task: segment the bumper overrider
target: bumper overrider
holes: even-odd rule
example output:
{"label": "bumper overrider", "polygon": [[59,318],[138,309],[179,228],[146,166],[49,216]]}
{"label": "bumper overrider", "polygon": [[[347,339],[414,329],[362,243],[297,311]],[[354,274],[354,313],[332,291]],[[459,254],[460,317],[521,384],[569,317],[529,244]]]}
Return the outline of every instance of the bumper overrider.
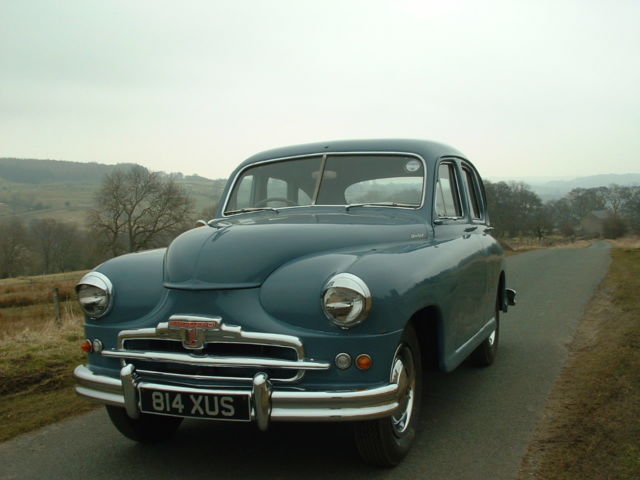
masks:
{"label": "bumper overrider", "polygon": [[[98,374],[86,366],[78,366],[74,371],[77,394],[105,404],[124,408],[131,418],[139,418],[142,412],[154,413],[144,406],[143,392],[152,392],[159,397],[173,398],[177,395],[199,399],[210,397],[214,399],[232,396],[243,398],[248,402],[246,420],[254,421],[261,430],[266,430],[271,421],[354,421],[375,419],[392,415],[398,409],[406,389],[402,376],[392,377],[388,384],[371,388],[329,391],[308,390],[292,387],[308,370],[329,370],[330,363],[305,359],[303,346],[299,338],[293,336],[242,331],[240,327],[223,324],[219,318],[185,316],[171,316],[169,322],[161,323],[155,328],[124,330],[119,333],[117,348],[99,352],[102,356],[119,359],[121,365],[119,378]],[[253,372],[249,378],[232,378],[240,384],[234,387],[203,386],[201,381],[221,378],[180,374],[150,370],[148,365],[162,365],[152,362],[168,362],[174,365],[201,367],[214,367],[220,370],[249,369]],[[216,343],[252,349],[255,345],[294,351],[296,359],[267,359],[260,357],[219,355],[215,353],[201,354],[209,348],[215,348]],[[178,344],[189,350],[182,353],[173,351],[142,351],[134,347],[142,341]],[[224,421],[220,416],[209,417],[200,417]]]}

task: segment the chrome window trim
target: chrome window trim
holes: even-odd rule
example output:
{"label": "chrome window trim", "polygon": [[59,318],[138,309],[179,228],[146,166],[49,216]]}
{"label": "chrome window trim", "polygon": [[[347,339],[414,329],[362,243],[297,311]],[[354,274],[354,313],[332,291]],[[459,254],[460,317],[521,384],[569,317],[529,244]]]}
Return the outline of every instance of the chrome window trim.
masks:
{"label": "chrome window trim", "polygon": [[[432,197],[432,201],[433,209],[432,207],[433,222],[436,224],[441,224],[446,221],[452,221],[456,222],[466,218],[466,207],[460,194],[460,179],[458,162],[464,160],[463,158],[447,156],[448,157],[442,157],[436,162],[434,178],[434,185]],[[461,211],[464,214],[461,216],[441,217],[437,215],[436,207],[437,195],[437,190],[435,187],[439,179],[439,175],[438,172],[441,165],[446,163],[453,165],[455,171],[455,175],[457,194]]]}
{"label": "chrome window trim", "polygon": [[[349,151],[347,152],[319,152],[285,157],[281,157],[255,162],[247,165],[237,172],[232,181],[224,201],[223,207],[221,211],[222,218],[228,218],[238,214],[234,214],[228,215],[225,213],[232,193],[238,179],[247,169],[260,165],[271,163],[316,157],[319,157],[324,167],[329,157],[336,156],[364,155],[410,156],[421,160],[423,167],[423,188],[420,205],[415,207],[398,207],[378,205],[369,205],[369,207],[396,208],[400,208],[412,210],[419,210],[425,205],[428,178],[427,177],[427,164],[425,160],[421,155],[412,152],[392,151]],[[291,208],[318,207],[335,207],[346,206],[349,204],[339,205],[328,205],[310,204],[311,205],[277,207],[278,211]],[[311,200],[316,200],[318,192],[314,192],[314,198]]]}
{"label": "chrome window trim", "polygon": [[475,167],[468,161],[464,159],[461,159],[461,166],[462,174],[464,175],[466,169],[470,172],[473,178],[474,186],[476,190],[481,215],[478,219],[474,217],[470,210],[470,218],[473,223],[482,224],[486,224],[487,220],[487,209],[486,200],[483,195],[481,185],[482,181]]}

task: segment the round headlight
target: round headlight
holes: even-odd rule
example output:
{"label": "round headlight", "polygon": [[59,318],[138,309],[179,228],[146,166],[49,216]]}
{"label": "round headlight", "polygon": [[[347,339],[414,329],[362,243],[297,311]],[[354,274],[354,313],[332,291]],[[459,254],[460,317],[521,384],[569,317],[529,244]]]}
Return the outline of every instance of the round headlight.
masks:
{"label": "round headlight", "polygon": [[333,323],[341,328],[349,328],[362,322],[367,316],[371,308],[371,294],[366,284],[358,277],[352,274],[347,273],[335,274],[324,287],[322,297],[322,307],[325,314]]}
{"label": "round headlight", "polygon": [[76,292],[78,297],[78,301],[83,311],[91,318],[99,318],[105,315],[110,309],[113,293],[113,288],[109,279],[104,275],[98,272],[90,272],[82,278],[76,287]]}

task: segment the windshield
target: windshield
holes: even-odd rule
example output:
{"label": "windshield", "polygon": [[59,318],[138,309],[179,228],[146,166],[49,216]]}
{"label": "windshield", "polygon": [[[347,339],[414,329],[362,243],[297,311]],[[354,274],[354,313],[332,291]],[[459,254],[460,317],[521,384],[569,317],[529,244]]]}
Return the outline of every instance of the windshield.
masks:
{"label": "windshield", "polygon": [[224,213],[228,214],[257,209],[271,209],[291,206],[375,204],[408,207],[419,207],[422,202],[425,180],[423,163],[418,157],[408,155],[347,154],[341,155],[314,156],[259,164],[248,168],[236,179]]}

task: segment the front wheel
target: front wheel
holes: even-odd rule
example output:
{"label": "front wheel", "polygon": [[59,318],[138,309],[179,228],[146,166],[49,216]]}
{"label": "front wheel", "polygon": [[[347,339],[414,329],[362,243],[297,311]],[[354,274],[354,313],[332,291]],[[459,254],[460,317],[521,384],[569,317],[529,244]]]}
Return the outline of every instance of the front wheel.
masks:
{"label": "front wheel", "polygon": [[368,463],[379,466],[390,467],[397,465],[407,454],[415,437],[419,417],[422,385],[421,354],[415,331],[410,324],[404,332],[391,366],[391,381],[397,383],[401,392],[399,401],[400,405],[396,413],[389,417],[368,421],[356,423],[354,429],[356,445],[363,460]]}
{"label": "front wheel", "polygon": [[114,426],[126,437],[132,440],[143,443],[153,443],[165,440],[173,436],[183,419],[178,417],[162,416],[157,415],[141,414],[138,419],[133,419],[128,416],[124,408],[106,405],[107,412]]}

